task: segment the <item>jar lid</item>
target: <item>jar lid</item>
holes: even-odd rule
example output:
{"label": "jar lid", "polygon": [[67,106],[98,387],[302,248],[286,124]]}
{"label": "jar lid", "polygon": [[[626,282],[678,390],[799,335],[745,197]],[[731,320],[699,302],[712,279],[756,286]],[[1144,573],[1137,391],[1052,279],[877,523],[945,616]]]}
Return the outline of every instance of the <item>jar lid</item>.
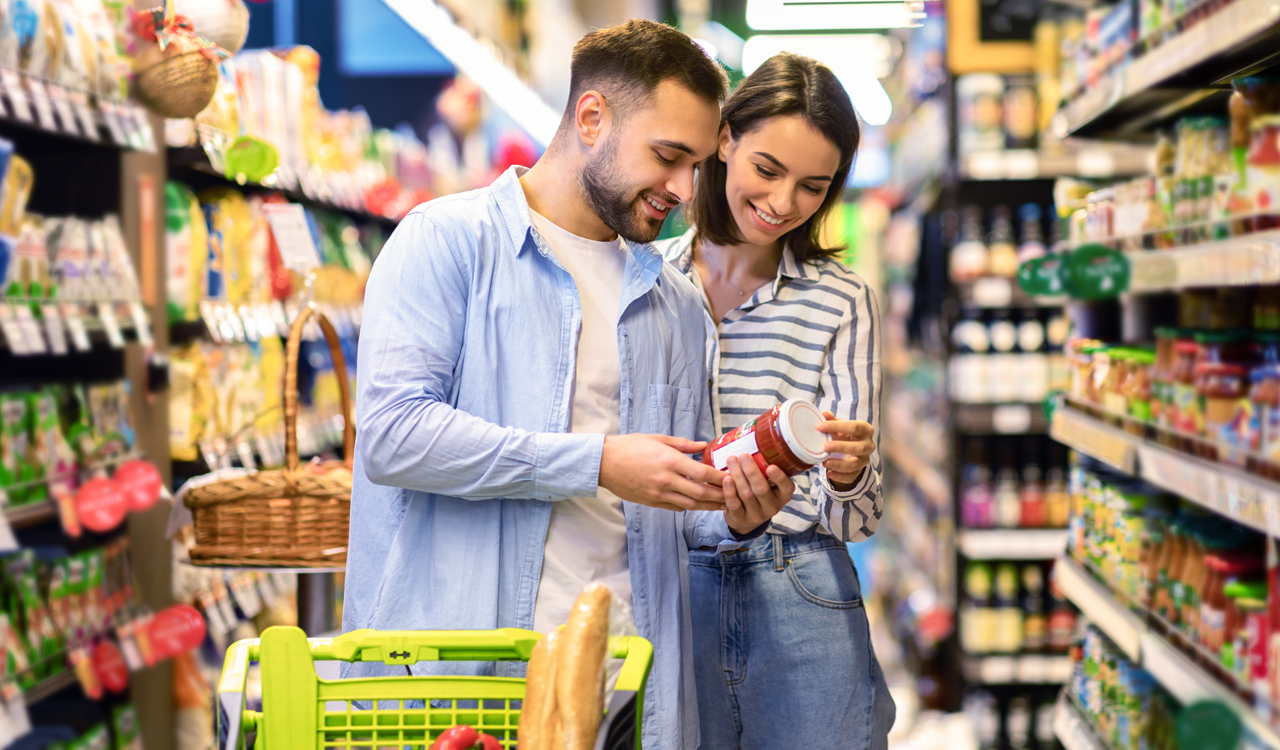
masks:
{"label": "jar lid", "polygon": [[1181,339],[1176,342],[1175,347],[1175,352],[1178,354],[1199,354],[1199,345],[1193,340],[1189,340]]}
{"label": "jar lid", "polygon": [[1143,365],[1153,365],[1157,357],[1155,351],[1148,349],[1135,349],[1131,351],[1131,360]]}
{"label": "jar lid", "polygon": [[1246,365],[1234,363],[1206,362],[1200,362],[1196,368],[1196,375],[1203,376],[1208,375],[1226,377],[1243,377],[1247,375],[1249,370]]}
{"label": "jar lid", "polygon": [[1249,598],[1265,600],[1268,593],[1268,585],[1266,581],[1236,581],[1228,584],[1224,587],[1224,593],[1229,597],[1239,599],[1245,599]]}
{"label": "jar lid", "polygon": [[1261,569],[1264,561],[1257,556],[1245,552],[1221,551],[1206,555],[1205,564],[1215,571],[1232,575],[1237,575],[1252,572]]}
{"label": "jar lid", "polygon": [[781,405],[778,420],[783,438],[788,448],[803,462],[816,466],[830,456],[823,448],[828,439],[826,435],[818,430],[817,426],[826,420],[821,412],[813,405],[798,399],[790,399]]}

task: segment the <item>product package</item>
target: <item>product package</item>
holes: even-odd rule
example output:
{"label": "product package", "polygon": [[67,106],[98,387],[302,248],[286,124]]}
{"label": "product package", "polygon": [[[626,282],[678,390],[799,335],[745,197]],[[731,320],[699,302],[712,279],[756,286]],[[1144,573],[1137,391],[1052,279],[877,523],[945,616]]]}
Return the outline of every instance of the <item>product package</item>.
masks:
{"label": "product package", "polygon": [[209,250],[207,226],[198,201],[188,187],[179,182],[169,182],[166,186],[166,257],[168,277],[167,290],[170,323],[199,320],[199,303],[206,295],[205,272]]}
{"label": "product package", "polygon": [[0,393],[0,491],[5,491],[12,505],[26,504],[33,488],[29,485],[37,480],[36,469],[31,460],[30,427],[30,413],[26,394],[21,392]]}

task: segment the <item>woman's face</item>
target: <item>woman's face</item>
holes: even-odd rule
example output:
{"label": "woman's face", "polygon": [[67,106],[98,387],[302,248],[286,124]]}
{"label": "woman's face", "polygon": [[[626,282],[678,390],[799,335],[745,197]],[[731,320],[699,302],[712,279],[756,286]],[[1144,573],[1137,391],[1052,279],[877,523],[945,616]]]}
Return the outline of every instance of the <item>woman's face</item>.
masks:
{"label": "woman's face", "polygon": [[840,154],[837,147],[800,116],[781,116],[767,119],[735,141],[726,124],[720,130],[718,157],[727,164],[726,197],[741,237],[749,244],[762,245],[772,244],[814,215],[824,200],[839,164]]}

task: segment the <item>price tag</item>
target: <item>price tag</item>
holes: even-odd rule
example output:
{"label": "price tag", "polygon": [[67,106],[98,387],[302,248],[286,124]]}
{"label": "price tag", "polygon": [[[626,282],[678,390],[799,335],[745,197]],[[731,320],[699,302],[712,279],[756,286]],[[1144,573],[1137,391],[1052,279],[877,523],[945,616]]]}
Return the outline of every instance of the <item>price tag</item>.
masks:
{"label": "price tag", "polygon": [[1103,425],[1097,424],[1090,418],[1080,414],[1069,408],[1060,408],[1054,411],[1050,435],[1055,440],[1098,459],[1126,473],[1133,473],[1137,453],[1133,438]]}
{"label": "price tag", "polygon": [[22,356],[30,354],[27,347],[26,336],[20,324],[18,323],[13,305],[0,304],[0,332],[2,332],[11,352],[16,356]]}
{"label": "price tag", "polygon": [[213,471],[219,468],[219,455],[213,443],[209,441],[202,441],[198,444],[202,456],[210,471]]}
{"label": "price tag", "polygon": [[129,141],[128,136],[121,122],[118,111],[114,103],[104,100],[100,100],[99,107],[107,126],[110,135],[113,142],[120,146],[129,146]]}
{"label": "price tag", "polygon": [[79,352],[86,352],[90,350],[91,346],[87,331],[80,313],[80,308],[74,303],[64,303],[61,309],[73,347]]}
{"label": "price tag", "polygon": [[254,442],[263,467],[267,468],[276,466],[278,464],[274,460],[274,450],[267,436],[262,434],[257,434],[254,438]]}
{"label": "price tag", "polygon": [[17,304],[14,308],[17,321],[22,330],[27,343],[27,351],[32,354],[48,354],[48,348],[39,324],[28,304]]}
{"label": "price tag", "polygon": [[150,327],[150,323],[143,305],[140,301],[134,301],[129,303],[129,309],[139,341],[144,347],[150,348],[154,346],[154,341]]}
{"label": "price tag", "polygon": [[71,135],[80,135],[80,128],[66,91],[59,85],[50,82],[48,89],[51,101],[65,132]]}
{"label": "price tag", "polygon": [[1115,174],[1115,159],[1110,151],[1104,148],[1088,148],[1081,151],[1077,156],[1077,171],[1081,178],[1109,178]]}
{"label": "price tag", "polygon": [[56,133],[58,129],[49,95],[42,81],[33,77],[28,77],[27,82],[35,106],[38,124],[45,129]]}
{"label": "price tag", "polygon": [[0,72],[0,83],[3,87],[7,95],[16,118],[23,122],[29,123],[33,121],[33,115],[30,108],[30,103],[18,72],[9,68],[2,68]]}
{"label": "price tag", "polygon": [[227,327],[227,332],[224,337],[237,342],[242,342],[246,341],[245,327],[235,309],[229,304],[220,305],[220,314],[222,319]]}
{"label": "price tag", "polygon": [[283,304],[278,300],[274,300],[270,305],[269,312],[278,333],[283,338],[287,338],[289,333],[290,325],[290,318],[287,314]]}
{"label": "price tag", "polygon": [[288,268],[304,276],[310,271],[319,266],[319,254],[314,242],[304,210],[301,205],[290,203],[285,204],[265,203],[262,207],[281,255],[282,262]]}
{"label": "price tag", "polygon": [[15,535],[6,515],[0,512],[0,553],[5,553],[17,551],[20,547]]}
{"label": "price tag", "polygon": [[245,339],[250,342],[257,342],[260,338],[258,330],[258,321],[256,313],[247,305],[242,305],[238,310],[238,317],[243,327]]}
{"label": "price tag", "polygon": [[1037,153],[1033,150],[1018,149],[1007,151],[1005,157],[1005,171],[1008,179],[1035,179],[1039,173],[1039,162]]}
{"label": "price tag", "polygon": [[53,354],[61,356],[68,354],[68,345],[61,317],[56,304],[46,303],[41,306],[43,322],[50,349]]}
{"label": "price tag", "polygon": [[81,126],[83,134],[92,141],[99,142],[101,138],[97,122],[92,110],[88,103],[86,94],[81,91],[71,91],[70,100]]}
{"label": "price tag", "polygon": [[135,124],[135,131],[138,135],[138,148],[154,153],[157,149],[154,133],[145,110],[138,105],[127,105]]}
{"label": "price tag", "polygon": [[131,672],[136,672],[144,668],[146,665],[134,636],[134,623],[126,622],[116,628],[116,633],[126,665]]}
{"label": "price tag", "polygon": [[1013,283],[1011,279],[996,277],[984,277],[976,280],[972,287],[972,297],[975,305],[985,308],[996,308],[1009,306],[1012,302],[1013,290]]}
{"label": "price tag", "polygon": [[114,303],[110,302],[102,302],[97,305],[99,314],[109,343],[112,348],[119,349],[123,348],[125,343],[116,314]]}
{"label": "price tag", "polygon": [[202,300],[199,304],[199,312],[211,337],[216,344],[220,344],[224,342],[222,332],[220,319],[217,307],[207,300]]}
{"label": "price tag", "polygon": [[260,573],[255,574],[258,592],[266,608],[269,609],[275,606],[278,595],[276,588],[272,580],[271,576]]}
{"label": "price tag", "polygon": [[13,697],[6,697],[4,701],[5,715],[9,730],[14,738],[20,738],[30,733],[32,728],[25,700],[11,681],[8,685],[13,685],[15,694]]}
{"label": "price tag", "polygon": [[232,468],[231,457],[231,447],[228,443],[225,437],[219,436],[213,439],[213,447],[216,454],[216,459],[217,465],[210,468],[216,469],[219,468],[228,469]]}

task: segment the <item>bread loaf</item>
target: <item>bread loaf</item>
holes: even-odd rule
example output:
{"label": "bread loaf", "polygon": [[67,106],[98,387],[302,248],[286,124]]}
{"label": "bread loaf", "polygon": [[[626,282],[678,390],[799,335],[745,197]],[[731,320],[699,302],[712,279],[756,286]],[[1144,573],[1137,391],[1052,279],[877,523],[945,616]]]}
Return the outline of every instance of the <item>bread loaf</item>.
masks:
{"label": "bread loaf", "polygon": [[528,665],[526,679],[526,690],[522,705],[518,733],[518,750],[553,750],[556,712],[556,675],[558,664],[557,651],[561,638],[561,631],[557,629],[541,638],[532,651]]}
{"label": "bread loaf", "polygon": [[564,741],[553,750],[592,750],[603,713],[604,667],[609,631],[610,590],[603,584],[595,583],[587,586],[576,600],[562,635],[562,642],[558,649],[558,666],[555,678],[557,710],[563,726]]}

